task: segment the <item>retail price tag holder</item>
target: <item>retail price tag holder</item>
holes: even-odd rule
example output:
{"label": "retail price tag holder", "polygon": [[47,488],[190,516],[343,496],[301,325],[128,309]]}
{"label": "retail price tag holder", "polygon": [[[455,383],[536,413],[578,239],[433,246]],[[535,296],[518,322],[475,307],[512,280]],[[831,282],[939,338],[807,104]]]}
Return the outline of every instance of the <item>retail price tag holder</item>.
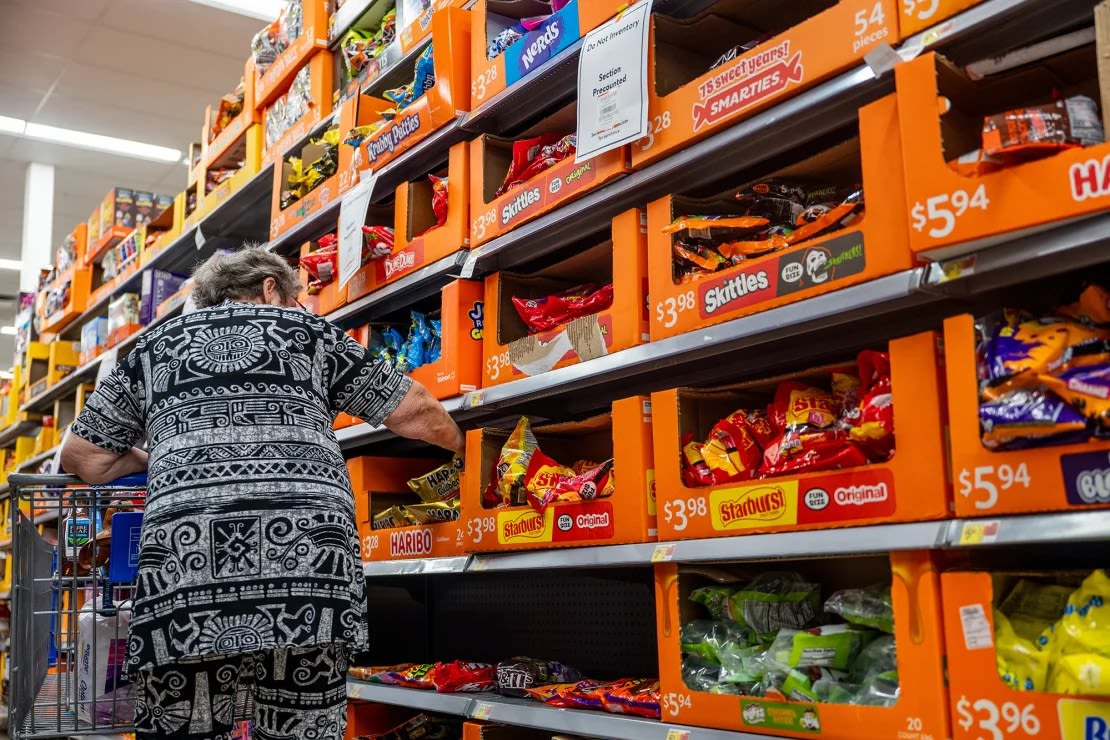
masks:
{"label": "retail price tag holder", "polygon": [[690,736],[690,731],[686,730],[681,730],[674,728],[669,728],[665,740],[689,740]]}
{"label": "retail price tag holder", "polygon": [[648,102],[647,75],[650,19],[652,0],[642,0],[585,36],[579,58],[578,74],[577,135],[576,163],[581,163],[605,152],[643,138],[648,132]]}
{"label": "retail price tag holder", "polygon": [[195,246],[198,250],[203,248],[207,240],[203,233],[202,228],[198,225],[196,228],[194,236]]}
{"label": "retail price tag holder", "polygon": [[958,542],[961,546],[988,544],[995,542],[999,535],[1001,524],[1000,520],[987,520],[983,521],[966,521],[962,525]]}
{"label": "retail price tag holder", "polygon": [[478,702],[471,714],[472,719],[483,721],[489,720],[492,716],[494,707],[490,702]]}
{"label": "retail price tag holder", "polygon": [[366,215],[369,205],[372,200],[377,180],[377,173],[367,170],[362,175],[359,183],[341,199],[338,223],[339,242],[338,247],[338,267],[339,287],[344,286],[358,271],[362,265],[363,238],[362,227],[365,223]]}
{"label": "retail price tag holder", "polygon": [[672,560],[674,556],[676,547],[672,542],[668,544],[660,544],[656,545],[652,553],[651,558],[652,563],[668,562]]}

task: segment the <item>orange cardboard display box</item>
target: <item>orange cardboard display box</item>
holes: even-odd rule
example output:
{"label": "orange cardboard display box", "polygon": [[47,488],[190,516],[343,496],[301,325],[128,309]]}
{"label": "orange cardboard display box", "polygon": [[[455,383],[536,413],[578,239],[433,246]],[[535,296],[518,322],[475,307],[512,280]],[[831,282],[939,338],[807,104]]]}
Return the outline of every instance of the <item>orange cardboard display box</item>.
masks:
{"label": "orange cardboard display box", "polygon": [[416,710],[398,706],[355,700],[348,702],[347,711],[348,721],[343,740],[372,740],[381,736],[389,737],[388,733],[416,715]]}
{"label": "orange cardboard display box", "polygon": [[75,264],[58,276],[45,289],[49,295],[67,295],[66,302],[57,307],[51,314],[42,316],[41,334],[55,334],[84,312],[88,305],[93,276],[92,269]]}
{"label": "orange cardboard display box", "polygon": [[772,253],[743,260],[740,264],[709,274],[676,280],[674,273],[673,236],[663,231],[678,216],[692,214],[737,214],[743,212],[735,197],[740,188],[733,188],[715,197],[695,199],[671,194],[648,205],[649,294],[652,302],[651,339],[655,341],[804,299],[913,267],[913,257],[908,248],[903,180],[896,162],[902,153],[894,95],[859,108],[859,137],[835,146],[797,164],[785,168],[769,176],[787,181],[849,183],[862,181],[865,205],[862,216],[850,225]]}
{"label": "orange cardboard display box", "polygon": [[[636,168],[676,150],[800,92],[861,61],[867,53],[881,44],[895,44],[899,40],[898,3],[893,0],[811,0],[787,3],[760,3],[749,0],[720,0],[693,19],[681,20],[653,12],[648,64],[649,136],[632,145],[633,164]],[[776,35],[729,60],[738,43],[772,33]]]}
{"label": "orange cardboard display box", "polygon": [[468,193],[469,185],[468,150],[465,142],[450,147],[446,168],[438,168],[433,174],[447,179],[447,217],[443,226],[437,226],[433,203],[433,185],[427,177],[403,183],[396,190],[392,223],[367,220],[368,225],[388,225],[394,229],[394,248],[389,256],[365,264],[348,282],[348,302],[363,297],[386,285],[469,246],[468,215]]}
{"label": "orange cardboard display box", "polygon": [[[524,274],[500,272],[485,277],[485,301],[488,327],[483,343],[483,388],[585,361],[647,342],[647,263],[644,212],[630,209],[613,220],[609,239],[546,268]],[[611,307],[544,332],[531,334],[514,307],[513,298],[543,298],[587,283],[600,287],[612,283],[613,299]]]}
{"label": "orange cardboard display box", "polygon": [[205,211],[210,214],[237,192],[260,171],[262,159],[263,131],[261,124],[253,124],[247,128],[243,135],[221,159],[214,160],[208,171],[222,168],[235,169],[234,173],[209,191],[206,181]]}
{"label": "orange cardboard display box", "polygon": [[432,30],[432,18],[436,12],[449,8],[464,8],[470,0],[432,0],[424,10],[412,20],[404,19],[405,25],[398,34],[402,55],[406,55],[431,37]]}
{"label": "orange cardboard display box", "polygon": [[1054,694],[1043,691],[1019,691],[1005,684],[999,674],[999,660],[995,647],[995,621],[993,605],[1002,599],[995,594],[993,575],[987,572],[956,571],[943,573],[940,578],[944,608],[943,612],[949,680],[949,697],[954,740],[976,740],[980,738],[1035,737],[1039,740],[1100,740],[1110,733],[1110,697]]}
{"label": "orange cardboard display box", "polygon": [[[572,46],[584,35],[603,23],[629,4],[622,0],[573,0],[552,15],[548,3],[534,0],[478,0],[472,9],[473,39],[470,62],[472,75],[470,97],[472,110],[476,110],[508,87],[542,68],[548,62]],[[489,45],[508,24],[525,18],[548,15],[542,23],[512,44],[493,60],[488,57]]]}
{"label": "orange cardboard display box", "polygon": [[[347,335],[363,346],[368,346],[371,332],[371,328],[368,324],[360,327],[347,330]],[[361,423],[361,419],[344,412],[338,413],[333,421],[333,429],[337,430],[355,425]]]}
{"label": "orange cardboard display box", "polygon": [[339,284],[337,271],[331,281],[321,287],[314,294],[309,294],[308,289],[310,275],[303,263],[304,258],[320,249],[318,243],[313,241],[303,243],[300,250],[300,257],[301,261],[298,265],[300,281],[304,288],[298,299],[305,308],[316,315],[325,316],[346,304],[346,294],[343,288]]}
{"label": "orange cardboard display box", "polygon": [[374,516],[393,506],[419,503],[420,499],[408,488],[407,481],[425,475],[445,464],[444,460],[407,458],[381,458],[364,456],[349,459],[347,463],[355,496],[357,525],[359,530],[362,557],[364,561],[383,561],[464,555],[465,528],[461,516],[459,520],[375,530],[372,525]]}
{"label": "orange cardboard display box", "polygon": [[476,390],[481,385],[481,374],[483,326],[483,287],[480,281],[458,279],[442,288],[439,314],[441,322],[441,355],[438,361],[420,366],[411,372],[412,377],[423,385],[438,399],[443,400]]}
{"label": "orange cardboard display box", "polygon": [[983,0],[903,0],[900,4],[900,29],[903,38],[920,32],[977,4]]}
{"label": "orange cardboard display box", "polygon": [[[683,679],[681,626],[702,615],[700,608],[688,599],[693,588],[714,583],[694,569],[684,570],[672,563],[656,565],[657,632],[664,722],[791,737],[817,737],[832,740],[885,740],[898,737],[941,740],[950,736],[944,680],[940,588],[935,565],[927,551],[904,551],[882,556],[839,558],[791,562],[788,569],[799,571],[808,582],[821,584],[822,603],[838,588],[862,588],[876,582],[890,582],[899,687],[898,701],[891,707],[797,701],[721,694],[691,690]],[[748,563],[744,571],[761,572]],[[782,569],[782,561],[777,561],[770,569]]]}
{"label": "orange cardboard display box", "polygon": [[[340,192],[338,171],[320,182],[302,197],[282,208],[282,195],[289,187],[289,181],[295,171],[290,159],[299,158],[306,169],[314,162],[327,154],[328,148],[318,137],[323,136],[325,130],[321,129],[314,138],[291,150],[281,158],[280,166],[275,166],[272,187],[270,234],[271,239],[278,237],[320,212],[339,197]],[[338,151],[334,155],[338,160]]]}
{"label": "orange cardboard display box", "polygon": [[468,552],[489,552],[645,542],[656,539],[654,475],[651,447],[651,404],[647,397],[632,397],[613,402],[611,413],[582,421],[532,427],[541,451],[567,465],[583,458],[598,462],[612,458],[615,489],[611,496],[586,501],[549,503],[542,514],[528,505],[484,508],[483,495],[491,480],[493,468],[511,431],[504,429],[476,429],[467,432],[466,456],[468,472],[463,478],[461,524]]}
{"label": "orange cardboard display box", "polygon": [[173,198],[172,202],[154,219],[147,226],[147,242],[140,254],[140,267],[144,267],[155,257],[163,252],[181,236],[184,219],[184,205],[185,195],[183,191]]}
{"label": "orange cardboard display box", "polygon": [[[219,105],[206,107],[205,120],[206,139],[208,144],[204,159],[205,166],[210,169],[222,160],[229,159],[228,155],[244,146],[243,137],[252,125],[262,123],[262,109],[256,105],[255,94],[257,79],[257,70],[252,56],[246,61],[243,78],[244,97],[242,109],[238,115],[226,124],[214,138],[212,133],[219,116]],[[234,160],[242,160],[241,155]]]}
{"label": "orange cardboard display box", "polygon": [[1110,142],[1069,149],[1041,159],[1008,166],[986,162],[977,169],[958,171],[947,163],[983,148],[984,117],[1031,105],[1051,103],[1054,95],[1086,94],[1098,101],[1097,58],[1093,44],[975,82],[938,55],[931,52],[895,68],[899,121],[903,139],[914,143],[902,151],[912,251],[925,258],[947,258],[985,247],[1015,235],[1048,228],[1064,221],[1100,212],[1110,207]]}
{"label": "orange cardboard display box", "polygon": [[1079,510],[1110,507],[1110,499],[1104,482],[1110,469],[1110,441],[1095,441],[1007,450],[990,450],[983,446],[981,439],[975,322],[972,316],[965,314],[945,319],[944,330],[951,465],[955,489],[955,514],[960,517],[976,517],[1059,510]]}
{"label": "orange cardboard display box", "polygon": [[358,271],[350,279],[344,287],[346,302],[350,303],[373,292],[384,285],[397,280],[416,269],[423,266],[423,262],[417,265],[415,249],[397,251],[396,242],[397,222],[396,201],[393,197],[384,202],[369,205],[364,225],[385,227],[393,230],[395,239],[394,252],[388,256],[376,259],[364,260]]}
{"label": "orange cardboard display box", "polygon": [[306,60],[319,50],[327,48],[329,23],[328,0],[300,0],[302,19],[302,33],[259,75],[256,67],[249,62],[247,71],[254,74],[254,106],[259,109],[267,107],[286,90],[298,71],[303,67]]}
{"label": "orange cardboard display box", "polygon": [[627,146],[611,150],[579,164],[571,156],[502,194],[496,194],[504,183],[513,161],[513,143],[545,134],[574,134],[576,127],[576,105],[570,104],[527,131],[511,139],[487,134],[480,135],[470,142],[471,189],[470,194],[471,222],[470,233],[472,247],[482,244],[566,203],[629,171]]}
{"label": "orange cardboard display box", "polygon": [[895,449],[888,461],[839,470],[792,473],[702,487],[687,487],[682,474],[682,440],[690,433],[696,441],[704,440],[712,425],[740,408],[763,409],[781,381],[795,380],[827,388],[831,371],[856,372],[845,363],[774,378],[715,389],[680,388],[653,393],[655,454],[660,510],[670,514],[659,519],[659,540],[691,539],[787,530],[793,531],[944,518],[949,512],[942,410],[942,391],[936,334],[927,332],[890,341],[887,348],[890,360]]}
{"label": "orange cardboard display box", "polygon": [[[363,140],[359,147],[361,158],[360,168],[368,168],[377,171],[443,127],[454,122],[460,113],[467,110],[469,102],[467,88],[470,78],[468,49],[470,42],[470,25],[469,12],[455,7],[448,7],[432,15],[432,53],[435,81],[433,86],[379,129]],[[377,104],[362,106],[366,114],[360,114],[358,125],[370,124],[381,118],[379,111],[394,107],[391,101],[369,99]],[[413,59],[414,73],[417,61]]]}
{"label": "orange cardboard display box", "polygon": [[[263,167],[271,162],[277,162],[297,143],[305,139],[333,110],[333,86],[334,68],[330,52],[321,50],[314,53],[283,90],[283,95],[267,107],[263,115]],[[278,120],[285,115],[286,109],[291,103],[290,96],[295,96],[302,82],[305,93],[303,114],[295,121],[278,124]],[[288,125],[283,130],[279,125]]]}

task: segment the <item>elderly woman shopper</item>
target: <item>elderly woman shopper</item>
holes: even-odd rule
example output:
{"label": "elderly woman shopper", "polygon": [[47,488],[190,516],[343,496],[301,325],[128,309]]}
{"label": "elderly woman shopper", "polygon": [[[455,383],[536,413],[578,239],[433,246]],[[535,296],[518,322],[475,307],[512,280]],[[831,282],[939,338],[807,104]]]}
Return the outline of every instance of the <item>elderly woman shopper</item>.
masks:
{"label": "elderly woman shopper", "polygon": [[[346,721],[345,658],[367,644],[366,602],[350,482],[331,424],[337,412],[346,412],[410,438],[456,451],[463,448],[464,436],[439,403],[419,384],[377,360],[336,326],[297,307],[298,275],[281,258],[257,247],[215,256],[195,272],[194,298],[199,310],[169,321],[147,333],[92,394],[62,449],[62,466],[92,484],[149,469],[149,481],[126,666],[136,685],[136,722],[138,738],[228,738],[232,732],[237,697],[245,690],[253,699],[253,738],[341,739]],[[145,436],[146,451],[134,446]]]}

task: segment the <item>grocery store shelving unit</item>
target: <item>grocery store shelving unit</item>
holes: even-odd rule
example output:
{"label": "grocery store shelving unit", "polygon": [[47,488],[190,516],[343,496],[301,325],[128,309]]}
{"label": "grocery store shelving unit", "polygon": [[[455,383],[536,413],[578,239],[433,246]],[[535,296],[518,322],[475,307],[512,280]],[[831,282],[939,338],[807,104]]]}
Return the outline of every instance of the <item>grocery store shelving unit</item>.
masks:
{"label": "grocery store shelving unit", "polygon": [[[447,400],[446,409],[467,425],[498,423],[526,409],[531,415],[572,415],[595,410],[612,400],[681,383],[693,385],[760,376],[936,325],[940,319],[1033,280],[1103,263],[1110,238],[1110,212],[972,249],[969,256],[902,271],[802,301]],[[817,149],[855,124],[860,107],[893,91],[888,58],[879,57],[593,191],[472,250],[455,252],[331,313],[328,318],[347,329],[377,320],[431,296],[455,277],[478,278],[565,251],[603,233],[615,215],[683,187],[694,190],[761,172],[783,155]],[[386,581],[458,574],[576,569],[645,568],[661,562],[700,563],[999,546],[1102,542],[1110,539],[1110,510],[1008,516],[985,520],[959,519],[654,543],[365,563],[365,576]],[[492,695],[444,695],[350,681],[351,698],[579,735],[634,740],[745,740],[767,735],[726,732],[594,712],[564,710]],[[386,199],[399,184],[444,162],[450,146],[478,134],[517,131],[574,97],[580,42],[559,54],[538,71],[420,143],[377,172],[376,200]],[[996,54],[1068,29],[1090,14],[1090,3],[1077,0],[989,0],[903,42],[896,51],[905,60],[933,48],[962,63]],[[221,247],[233,247],[245,240],[267,242],[273,172],[272,164],[158,256],[149,267],[183,272]],[[337,200],[268,244],[270,249],[289,256],[305,241],[333,230],[341,202]],[[97,358],[23,406],[25,415],[39,414],[96,376],[105,358]],[[396,440],[388,429],[360,424],[336,432],[346,454],[371,453]],[[384,0],[347,0],[328,35],[333,46],[347,29],[384,10]],[[392,82],[419,49],[402,58],[398,49],[387,53],[372,88]],[[655,0],[655,10],[691,16],[708,5],[708,0]],[[106,309],[108,298],[85,312],[62,333],[68,336]],[[31,416],[0,434],[0,444],[35,427]],[[141,331],[116,349],[125,353],[142,335]],[[135,290],[139,276],[135,275],[116,292]],[[156,324],[181,310],[175,305]]]}

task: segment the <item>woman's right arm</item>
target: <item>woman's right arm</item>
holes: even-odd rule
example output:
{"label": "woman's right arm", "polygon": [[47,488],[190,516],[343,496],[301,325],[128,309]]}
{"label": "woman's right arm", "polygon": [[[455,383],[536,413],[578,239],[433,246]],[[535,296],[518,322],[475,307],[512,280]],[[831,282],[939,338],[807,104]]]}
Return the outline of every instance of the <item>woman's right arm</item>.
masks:
{"label": "woman's right arm", "polygon": [[384,425],[399,436],[423,441],[459,453],[465,452],[465,436],[440,402],[431,395],[423,385],[418,382],[413,382],[409,390],[395,410],[385,418]]}

